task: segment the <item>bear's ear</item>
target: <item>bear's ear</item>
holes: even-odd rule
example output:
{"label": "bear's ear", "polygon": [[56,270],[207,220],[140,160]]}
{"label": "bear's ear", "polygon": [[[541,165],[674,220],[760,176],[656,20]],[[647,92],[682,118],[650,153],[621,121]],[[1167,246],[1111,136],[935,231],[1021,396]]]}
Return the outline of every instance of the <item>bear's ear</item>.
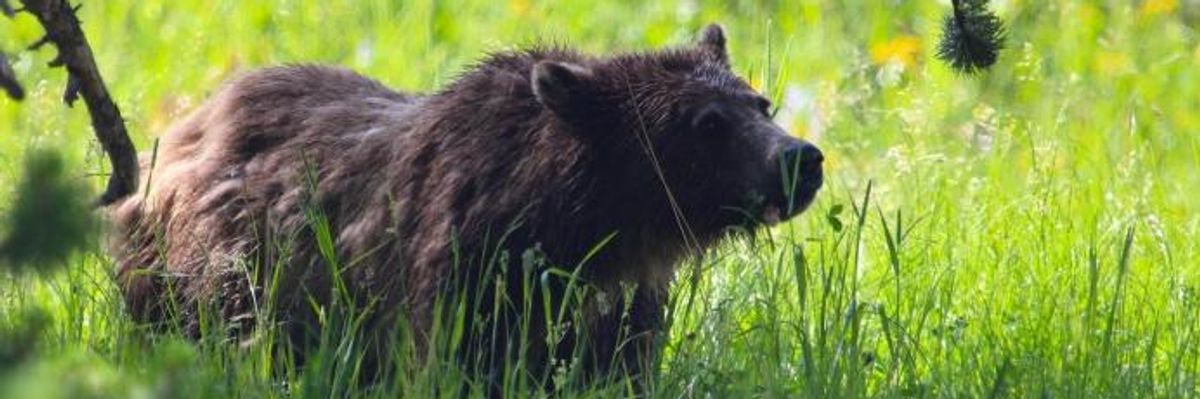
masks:
{"label": "bear's ear", "polygon": [[729,63],[728,55],[726,47],[726,38],[724,30],[721,25],[714,23],[705,27],[700,33],[697,46],[715,60],[722,65],[728,67]]}
{"label": "bear's ear", "polygon": [[565,116],[582,111],[591,94],[589,89],[592,77],[591,71],[582,66],[565,62],[547,61],[539,61],[534,67],[531,76],[533,91],[538,100],[548,109],[561,116]]}

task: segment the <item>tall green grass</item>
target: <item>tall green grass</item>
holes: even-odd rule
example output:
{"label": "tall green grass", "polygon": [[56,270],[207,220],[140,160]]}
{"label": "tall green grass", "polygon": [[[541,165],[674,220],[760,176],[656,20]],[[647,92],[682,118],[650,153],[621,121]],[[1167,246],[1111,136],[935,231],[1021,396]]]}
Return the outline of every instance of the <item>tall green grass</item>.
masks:
{"label": "tall green grass", "polygon": [[[685,44],[705,22],[725,23],[736,68],[779,103],[777,122],[817,143],[827,153],[827,183],[814,207],[791,223],[736,240],[680,266],[668,313],[673,324],[649,392],[654,397],[1191,397],[1200,395],[1200,199],[1200,89],[1200,11],[1194,1],[997,1],[994,8],[1011,25],[1008,46],[994,70],[975,79],[959,76],[932,58],[940,19],[948,6],[935,1],[886,2],[740,1],[715,3],[674,0],[646,3],[565,1],[182,1],[86,2],[81,15],[101,67],[141,148],[234,73],[254,67],[297,61],[346,65],[403,90],[428,90],[441,86],[486,52],[539,42],[568,43],[595,53]],[[202,397],[455,396],[462,386],[485,393],[444,356],[380,386],[354,384],[355,343],[330,327],[317,354],[303,369],[275,353],[270,336],[243,347],[216,335],[193,342],[174,334],[145,334],[125,316],[105,251],[97,245],[50,278],[0,273],[0,397]],[[0,99],[0,208],[8,205],[26,153],[39,148],[63,150],[76,177],[100,188],[105,166],[82,111],[60,105],[63,72],[42,67],[54,50],[22,54],[14,65],[30,92],[23,104]],[[0,22],[0,45],[10,53],[36,40],[41,31],[29,16]],[[568,396],[609,397],[628,392],[620,382],[571,390]],[[344,315],[331,315],[331,326],[354,324]],[[512,392],[530,392],[513,379]]]}

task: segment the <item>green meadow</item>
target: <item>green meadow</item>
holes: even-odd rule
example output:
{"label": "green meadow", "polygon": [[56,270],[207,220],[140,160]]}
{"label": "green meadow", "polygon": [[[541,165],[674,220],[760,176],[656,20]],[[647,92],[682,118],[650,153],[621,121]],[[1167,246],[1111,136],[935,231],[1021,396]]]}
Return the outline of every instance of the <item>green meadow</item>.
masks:
{"label": "green meadow", "polygon": [[[489,52],[543,43],[570,45],[595,54],[688,45],[703,25],[718,21],[726,27],[734,68],[777,103],[776,121],[795,135],[818,144],[826,154],[826,184],[810,211],[781,226],[734,239],[680,266],[670,305],[671,329],[646,394],[666,398],[815,397],[1200,397],[1200,40],[1200,2],[1193,0],[1057,1],[997,0],[991,6],[1007,25],[1007,44],[994,68],[975,76],[960,75],[934,56],[949,1],[664,0],[651,2],[507,0],[503,1],[83,0],[80,17],[108,85],[140,150],[149,150],[158,134],[207,98],[224,80],[256,67],[294,63],[321,63],[349,67],[400,90],[427,91],[441,87]],[[275,360],[269,347],[145,332],[125,314],[104,237],[100,234],[53,272],[0,269],[0,398],[473,397],[486,393],[446,359],[431,358],[388,381],[371,385],[355,383],[350,350],[332,336],[303,369]],[[62,153],[67,176],[99,193],[108,169],[83,108],[62,105],[65,72],[46,67],[56,50],[22,51],[43,33],[33,17],[21,13],[14,19],[0,18],[0,48],[9,54],[28,95],[21,103],[0,97],[0,211],[10,210],[30,154],[47,149]],[[614,397],[629,393],[629,380],[551,392],[513,388],[511,396]],[[0,225],[0,237],[21,232]]]}

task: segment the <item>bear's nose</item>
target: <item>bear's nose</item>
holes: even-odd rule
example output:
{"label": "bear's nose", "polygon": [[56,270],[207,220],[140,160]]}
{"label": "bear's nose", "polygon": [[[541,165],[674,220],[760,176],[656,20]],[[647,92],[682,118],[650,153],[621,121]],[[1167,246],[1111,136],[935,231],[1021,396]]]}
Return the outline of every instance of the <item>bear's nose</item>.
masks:
{"label": "bear's nose", "polygon": [[792,143],[780,153],[781,162],[789,169],[796,170],[802,174],[808,174],[821,171],[819,170],[824,159],[823,153],[816,146],[806,142]]}

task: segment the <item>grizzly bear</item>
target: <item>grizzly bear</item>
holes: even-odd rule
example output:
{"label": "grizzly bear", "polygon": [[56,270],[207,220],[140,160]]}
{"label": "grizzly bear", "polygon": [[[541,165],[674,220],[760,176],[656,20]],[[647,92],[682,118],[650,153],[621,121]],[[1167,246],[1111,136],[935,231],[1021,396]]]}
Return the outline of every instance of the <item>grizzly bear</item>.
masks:
{"label": "grizzly bear", "polygon": [[[410,334],[418,345],[427,344],[440,317],[465,312],[464,354],[491,367],[502,366],[524,342],[530,343],[517,354],[534,371],[561,357],[574,356],[591,372],[620,370],[634,374],[644,371],[662,337],[668,290],[679,262],[712,246],[731,231],[779,223],[805,210],[822,184],[822,154],[814,145],[790,136],[771,120],[772,104],[731,70],[723,29],[713,24],[702,31],[696,44],[680,48],[597,57],[558,47],[496,53],[473,66],[440,91],[426,94],[401,93],[353,72],[329,67],[291,66],[254,71],[232,81],[163,136],[144,169],[145,190],[116,204],[118,278],[128,310],[137,321],[155,324],[173,321],[188,335],[200,336],[204,309],[211,310],[241,336],[265,319],[299,343],[321,330],[321,309],[342,303],[358,312],[368,341],[381,344],[398,334]],[[547,339],[560,306],[570,309],[587,334]],[[457,313],[437,304],[441,297],[464,306]],[[574,286],[587,286],[582,297],[567,292]]]}

